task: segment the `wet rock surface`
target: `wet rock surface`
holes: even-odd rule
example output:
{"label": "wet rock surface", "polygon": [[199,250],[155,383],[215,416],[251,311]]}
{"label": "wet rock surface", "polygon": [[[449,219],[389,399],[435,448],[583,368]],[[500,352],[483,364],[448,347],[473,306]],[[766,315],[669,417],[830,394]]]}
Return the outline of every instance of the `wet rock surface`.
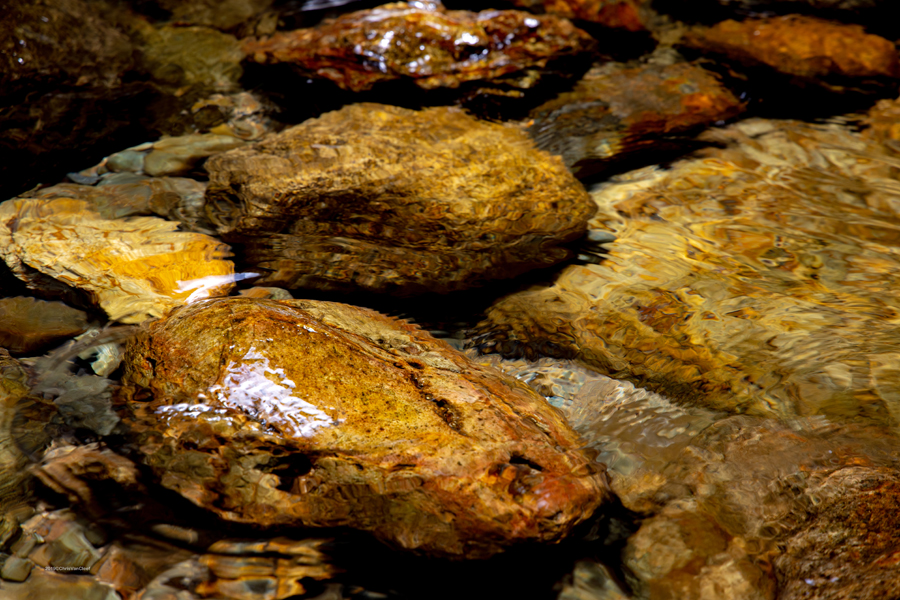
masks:
{"label": "wet rock surface", "polygon": [[128,219],[104,219],[87,201],[68,198],[37,199],[23,198],[0,203],[0,255],[16,276],[44,294],[77,298],[72,289],[83,292],[112,319],[128,323],[138,323],[149,317],[157,317],[182,304],[194,294],[225,294],[233,280],[233,264],[224,258],[226,248],[218,241],[202,234],[176,231],[177,223],[151,217],[136,217]]}
{"label": "wet rock surface", "polygon": [[764,65],[786,75],[798,78],[809,84],[840,87],[845,86],[865,87],[879,81],[883,84],[890,82],[891,92],[896,92],[896,81],[900,74],[900,60],[893,43],[881,37],[866,33],[862,26],[841,24],[812,17],[786,16],[763,19],[749,19],[741,22],[728,20],[707,29],[699,29],[688,34],[683,40],[686,45],[710,54],[716,54],[750,67]]}
{"label": "wet rock surface", "polygon": [[862,419],[895,425],[899,423],[892,342],[896,333],[890,316],[897,305],[894,289],[883,282],[899,269],[893,253],[896,181],[892,178],[894,159],[889,150],[842,128],[748,119],[713,136],[731,148],[708,151],[707,157],[674,164],[671,170],[647,169],[600,188],[593,194],[601,209],[589,236],[607,241],[608,255],[602,264],[567,267],[552,286],[511,295],[492,306],[482,327],[482,346],[506,353],[548,353],[576,357],[606,374],[628,380],[688,404],[780,417],[825,414],[837,419]]}
{"label": "wet rock surface", "polygon": [[[410,81],[423,89],[456,88],[467,82],[506,82],[511,88],[526,89],[534,86],[540,72],[562,61],[588,57],[595,45],[591,37],[568,21],[549,15],[535,15],[518,11],[484,11],[479,13],[446,10],[437,2],[399,2],[348,14],[322,23],[317,27],[275,34],[269,38],[244,40],[242,47],[252,61],[264,64],[289,63],[302,76],[328,79],[345,90],[358,91],[368,90],[377,83],[401,79]],[[517,81],[510,76],[521,76],[527,71],[534,71],[534,75]]]}
{"label": "wet rock surface", "polygon": [[511,544],[526,541],[557,541],[601,505],[608,494],[602,470],[577,449],[581,443],[559,414],[525,386],[481,368],[414,327],[350,305],[307,301],[270,301],[234,298],[207,301],[181,309],[139,334],[127,353],[123,416],[144,463],[151,467],[165,486],[226,519],[265,525],[350,526],[366,530],[397,546],[431,554],[474,557],[490,555]]}
{"label": "wet rock surface", "polygon": [[205,164],[210,177],[205,210],[225,241],[241,245],[244,260],[264,270],[263,285],[398,293],[444,292],[471,287],[565,260],[570,253],[560,245],[581,235],[593,208],[586,193],[558,159],[536,150],[530,140],[516,128],[479,121],[452,107],[414,111],[383,105],[356,104],[306,122],[249,147],[214,156]]}
{"label": "wet rock surface", "polygon": [[528,131],[539,148],[562,157],[567,166],[579,178],[595,175],[644,151],[660,152],[668,147],[684,147],[684,139],[675,137],[736,116],[744,109],[743,104],[709,72],[689,62],[666,65],[651,64],[635,68],[608,69],[606,65],[590,70],[571,92],[564,93],[533,110]]}

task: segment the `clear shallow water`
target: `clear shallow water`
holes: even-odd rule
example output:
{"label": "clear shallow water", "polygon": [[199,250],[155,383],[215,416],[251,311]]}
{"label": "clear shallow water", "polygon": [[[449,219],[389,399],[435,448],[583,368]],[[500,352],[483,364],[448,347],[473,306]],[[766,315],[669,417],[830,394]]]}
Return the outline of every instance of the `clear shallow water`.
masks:
{"label": "clear shallow water", "polygon": [[[534,276],[537,290],[549,289],[569,311],[557,329],[546,326],[526,353],[537,358],[534,348],[568,348],[592,367],[630,382],[610,379],[575,364],[542,358],[533,362],[481,359],[528,382],[560,408],[611,473],[613,486],[625,507],[613,507],[589,530],[560,547],[522,550],[483,564],[463,565],[420,559],[389,551],[360,535],[338,531],[328,550],[346,574],[333,577],[342,587],[310,586],[326,598],[351,597],[554,597],[561,586],[573,593],[567,576],[580,558],[610,599],[629,587],[641,595],[648,580],[675,590],[663,569],[650,568],[672,558],[647,547],[673,548],[683,553],[703,544],[665,545],[683,534],[675,523],[722,533],[685,573],[697,581],[718,581],[702,574],[723,565],[773,555],[790,537],[813,522],[830,489],[843,490],[833,475],[848,468],[897,469],[898,375],[896,274],[900,161],[896,139],[862,135],[848,124],[786,124],[749,120],[737,127],[707,134],[709,141],[733,147],[691,162],[627,173],[593,191],[601,210],[582,249],[594,254],[555,273]],[[97,361],[87,346],[38,368],[43,377],[34,389],[61,413],[46,432],[40,422],[50,414],[33,403],[17,409],[19,445],[35,458],[53,438],[84,443],[110,430],[105,377],[115,380],[115,343],[97,347]],[[99,523],[115,532],[149,536],[179,558],[203,545],[183,541],[208,536],[261,537],[260,532],[213,522],[180,499],[154,488],[154,498],[128,497]],[[467,301],[407,302],[355,297],[352,301],[403,314],[460,342],[484,306],[510,289],[469,294]],[[532,332],[515,326],[529,311],[560,317],[528,296],[507,321],[525,346]],[[600,300],[612,316],[599,324],[577,316]],[[626,540],[650,514],[655,521],[629,544]],[[174,536],[158,533],[174,522],[183,532]],[[151,550],[137,549],[138,561],[151,562]],[[51,506],[66,506],[66,499],[48,493]],[[131,516],[144,510],[156,520],[145,522]],[[302,539],[310,532],[279,531]]]}

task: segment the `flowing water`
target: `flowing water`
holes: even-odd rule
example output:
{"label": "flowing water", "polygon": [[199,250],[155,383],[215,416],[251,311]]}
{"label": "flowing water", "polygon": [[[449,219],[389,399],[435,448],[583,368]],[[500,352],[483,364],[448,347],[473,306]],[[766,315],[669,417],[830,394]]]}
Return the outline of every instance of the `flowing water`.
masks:
{"label": "flowing water", "polygon": [[[144,598],[192,598],[214,571],[237,598],[271,598],[274,591],[253,586],[256,564],[236,561],[232,571],[210,565],[212,543],[251,542],[232,553],[256,556],[247,547],[287,539],[256,553],[268,559],[322,551],[335,571],[318,579],[312,566],[301,598],[610,598],[717,597],[772,598],[777,593],[798,597],[810,590],[824,598],[854,568],[863,582],[900,576],[899,506],[889,503],[900,465],[900,300],[896,283],[900,270],[900,109],[886,103],[867,117],[859,113],[815,121],[750,118],[705,132],[699,140],[705,148],[680,160],[608,176],[590,190],[599,210],[570,262],[477,290],[416,300],[292,290],[295,298],[322,298],[367,306],[421,325],[478,361],[525,381],[562,412],[597,461],[606,464],[617,500],[569,540],[552,547],[523,547],[482,562],[428,559],[389,549],[363,534],[342,530],[279,529],[276,533],[218,521],[168,489],[125,485],[125,474],[76,519],[86,533],[66,547],[86,551],[115,542],[124,564],[143,565],[156,588]],[[0,460],[11,440],[25,458],[3,468],[16,472],[70,445],[92,445],[98,452],[124,442],[111,436],[117,419],[109,401],[118,383],[123,342],[134,329],[102,322],[96,314],[93,329],[44,357],[23,358],[31,373],[3,364],[5,387],[30,386],[32,396],[0,414]],[[28,516],[67,508],[79,487],[56,472],[58,487],[45,477],[17,518],[39,528],[44,526]],[[12,275],[0,272],[1,296],[31,295]],[[112,598],[85,586],[59,597]],[[231,278],[245,289],[253,286],[250,268]],[[310,538],[326,540],[314,550],[296,549]],[[99,467],[86,458],[82,475],[90,479]],[[851,504],[870,489],[889,490],[861,501]],[[43,597],[15,590],[10,598]],[[223,282],[199,282],[202,292]],[[768,98],[756,113],[774,110]],[[845,536],[830,549],[828,536]],[[852,505],[841,513],[840,494]],[[85,168],[72,157],[71,171]],[[333,8],[344,2],[312,3]],[[0,500],[9,493],[0,481]]]}

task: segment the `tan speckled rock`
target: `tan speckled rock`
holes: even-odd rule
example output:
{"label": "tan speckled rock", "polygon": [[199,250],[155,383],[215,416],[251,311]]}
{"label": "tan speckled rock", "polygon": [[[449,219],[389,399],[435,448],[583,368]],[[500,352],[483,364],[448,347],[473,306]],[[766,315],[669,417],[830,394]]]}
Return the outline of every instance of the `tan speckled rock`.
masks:
{"label": "tan speckled rock", "polygon": [[372,532],[383,540],[418,552],[463,557],[487,556],[520,541],[556,542],[585,520],[609,497],[602,466],[593,464],[561,414],[523,384],[475,364],[418,328],[365,309],[327,302],[261,300],[232,298],[210,300],[186,307],[149,326],[128,346],[122,416],[144,461],[169,488],[226,519],[262,525],[351,526]]}
{"label": "tan speckled rock", "polygon": [[233,264],[224,259],[227,248],[220,242],[204,234],[177,231],[178,223],[151,217],[138,217],[126,219],[103,219],[87,201],[67,198],[41,199],[20,198],[0,204],[0,255],[13,272],[30,286],[44,293],[63,292],[70,287],[83,291],[113,319],[128,323],[138,323],[149,317],[157,317],[193,298],[227,293],[233,280]]}
{"label": "tan speckled rock", "polygon": [[376,104],[357,104],[323,115],[254,144],[212,157],[206,165],[210,175],[206,211],[226,241],[243,244],[245,260],[266,270],[259,284],[293,288],[352,289],[406,294],[427,291],[445,292],[515,275],[564,260],[570,253],[560,245],[581,235],[594,207],[580,183],[569,173],[560,160],[536,149],[518,128],[479,121],[454,108],[441,107],[417,111]]}

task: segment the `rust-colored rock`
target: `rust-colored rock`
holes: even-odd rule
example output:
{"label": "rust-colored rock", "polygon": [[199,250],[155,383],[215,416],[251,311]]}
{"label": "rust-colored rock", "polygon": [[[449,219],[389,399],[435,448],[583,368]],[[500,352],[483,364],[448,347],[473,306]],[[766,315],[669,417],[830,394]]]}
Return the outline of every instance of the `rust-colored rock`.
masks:
{"label": "rust-colored rock", "polygon": [[539,151],[518,128],[478,121],[456,108],[441,107],[417,111],[375,104],[357,104],[305,122],[259,143],[212,157],[206,164],[210,175],[206,211],[225,240],[242,244],[245,260],[265,270],[260,285],[348,290],[357,289],[405,294],[427,291],[446,292],[516,275],[536,267],[553,265],[569,256],[569,251],[558,246],[581,235],[594,208],[587,194],[557,158]]}
{"label": "rust-colored rock", "polygon": [[729,20],[707,29],[698,29],[687,35],[683,40],[686,45],[710,53],[724,56],[750,66],[764,65],[782,73],[811,81],[832,78],[844,81],[858,79],[895,79],[900,77],[900,59],[893,43],[881,37],[866,33],[861,26],[838,23],[806,16],[788,16],[762,19],[750,19],[740,22]]}
{"label": "rust-colored rock", "polygon": [[112,319],[128,323],[138,323],[149,317],[157,317],[189,300],[227,292],[234,280],[232,262],[223,259],[226,249],[219,241],[202,234],[177,231],[177,223],[150,217],[136,217],[128,219],[105,219],[86,201],[66,198],[40,199],[23,198],[10,200],[0,205],[0,255],[16,275],[41,293],[66,293],[69,286],[86,292]]}
{"label": "rust-colored rock", "polygon": [[33,354],[47,348],[53,344],[82,333],[88,328],[86,313],[59,302],[47,302],[28,297],[14,297],[12,298],[0,298],[0,347],[6,348],[13,354]]}
{"label": "rust-colored rock", "polygon": [[[304,76],[328,79],[344,89],[352,91],[369,90],[376,83],[401,79],[410,80],[423,89],[455,88],[468,81],[489,81],[527,70],[546,68],[549,63],[589,54],[595,48],[592,38],[567,20],[549,15],[535,15],[518,11],[484,11],[479,13],[446,10],[437,1],[406,3],[399,2],[347,14],[324,22],[317,27],[276,34],[267,39],[246,39],[242,47],[252,60],[262,64],[289,63]],[[523,86],[530,87],[534,82],[522,82]]]}
{"label": "rust-colored rock", "polygon": [[529,132],[540,148],[560,156],[577,177],[589,176],[620,160],[628,158],[641,151],[668,149],[675,143],[671,136],[688,133],[722,120],[731,118],[742,112],[744,105],[708,71],[689,63],[678,63],[667,65],[651,64],[635,68],[594,68],[579,82],[573,91],[563,93],[532,111]]}
{"label": "rust-colored rock", "polygon": [[900,243],[894,153],[848,129],[779,121],[747,120],[723,130],[710,131],[707,139],[732,146],[708,151],[706,157],[678,162],[669,170],[649,168],[602,187],[593,195],[601,208],[587,237],[606,241],[609,253],[601,264],[567,267],[551,287],[532,289],[505,297],[488,311],[482,345],[503,352],[548,352],[576,357],[611,377],[626,379],[685,403],[778,417],[825,414],[836,420],[859,419],[900,425],[900,381],[897,312],[900,301],[896,287],[888,284],[900,271],[895,249]]}
{"label": "rust-colored rock", "polygon": [[817,513],[809,525],[787,542],[784,553],[774,561],[779,577],[780,598],[788,599],[833,600],[848,598],[887,598],[900,597],[900,481],[900,475],[894,470],[847,467],[815,482],[808,492],[818,506]]}
{"label": "rust-colored rock", "polygon": [[641,0],[512,0],[513,5],[530,10],[538,9],[547,13],[570,19],[587,21],[611,28],[637,32],[646,30],[640,12]]}
{"label": "rust-colored rock", "polygon": [[229,298],[205,301],[177,311],[138,334],[127,350],[123,414],[137,448],[162,484],[226,519],[263,525],[350,526],[366,530],[395,545],[425,553],[469,557],[487,556],[520,541],[559,541],[609,497],[604,474],[580,449],[581,442],[559,413],[526,386],[472,362],[415,327],[368,310],[334,303],[307,301],[273,301]]}

